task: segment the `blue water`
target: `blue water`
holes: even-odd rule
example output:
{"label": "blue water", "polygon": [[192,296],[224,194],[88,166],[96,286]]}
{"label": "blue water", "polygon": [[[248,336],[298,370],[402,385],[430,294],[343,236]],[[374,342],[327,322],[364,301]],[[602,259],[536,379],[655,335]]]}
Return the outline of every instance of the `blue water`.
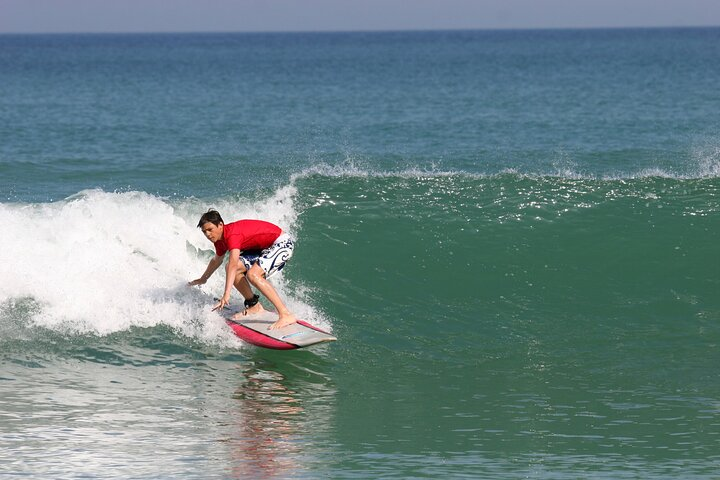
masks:
{"label": "blue water", "polygon": [[[714,478],[720,466],[720,326],[720,28],[684,29],[281,34],[0,35],[0,316],[0,475],[24,478],[403,478],[448,476],[454,478]],[[224,285],[220,271],[202,289],[185,286],[204,270],[213,248],[194,225],[208,207],[218,208],[226,219],[261,218],[277,223],[298,238],[295,255],[274,284],[296,314],[334,332],[339,342],[297,352],[275,352],[244,345],[210,308]]]}

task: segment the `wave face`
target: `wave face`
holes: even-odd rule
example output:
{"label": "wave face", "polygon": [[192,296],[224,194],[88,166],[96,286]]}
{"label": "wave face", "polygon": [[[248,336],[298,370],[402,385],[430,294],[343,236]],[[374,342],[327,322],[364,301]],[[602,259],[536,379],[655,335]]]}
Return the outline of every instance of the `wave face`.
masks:
{"label": "wave face", "polygon": [[[295,176],[292,182],[260,199],[221,198],[211,203],[227,218],[267,218],[298,235],[302,249],[293,261],[296,293],[311,288],[299,279],[310,279],[322,298],[338,293],[337,281],[355,291],[351,303],[365,304],[364,298],[410,308],[419,315],[442,304],[445,313],[465,304],[471,323],[477,316],[512,317],[527,311],[540,315],[575,317],[589,311],[601,315],[635,306],[632,314],[655,318],[672,313],[667,305],[714,305],[717,277],[713,259],[717,248],[719,184],[717,178],[680,179],[654,176],[623,179],[600,179],[507,173],[487,176],[409,171],[400,174],[314,169]],[[217,330],[205,331],[215,317],[204,310],[211,292],[222,290],[222,275],[216,273],[210,285],[198,292],[183,285],[203,271],[212,247],[195,227],[195,216],[209,204],[195,199],[169,200],[142,192],[111,193],[93,189],[50,204],[3,204],[0,214],[4,225],[2,263],[6,266],[0,288],[6,311],[29,318],[41,326],[105,335],[135,327],[168,325],[191,337],[218,334]],[[318,316],[310,305],[296,307]]]}
{"label": "wave face", "polygon": [[352,303],[366,301],[395,309],[409,328],[433,338],[445,325],[430,326],[425,320],[436,315],[468,328],[519,316],[548,326],[580,318],[613,318],[619,325],[642,318],[672,325],[680,317],[715,319],[718,313],[717,288],[718,195],[720,186],[717,178],[693,179],[650,177],[623,179],[592,179],[505,174],[483,177],[459,174],[420,174],[413,172],[405,175],[359,176],[355,173],[334,175],[310,174],[297,180],[297,188],[304,202],[299,220],[307,256],[316,252],[315,259],[302,267],[329,292],[338,281],[357,294]]}

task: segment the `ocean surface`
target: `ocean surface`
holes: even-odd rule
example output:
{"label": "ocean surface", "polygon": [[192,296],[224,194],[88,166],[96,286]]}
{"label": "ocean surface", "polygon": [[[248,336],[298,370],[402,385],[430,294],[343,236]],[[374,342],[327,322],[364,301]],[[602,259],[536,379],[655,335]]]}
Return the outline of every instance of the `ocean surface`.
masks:
{"label": "ocean surface", "polygon": [[[282,34],[0,35],[0,478],[306,478],[538,478],[716,478],[720,469],[720,28],[680,29]],[[297,236],[295,256],[274,283],[297,315],[332,331],[339,341],[304,350],[279,352],[244,345],[210,308],[224,286],[222,269],[202,288],[187,287],[206,267],[213,248],[194,225],[208,207],[218,208],[227,221],[262,217]]]}

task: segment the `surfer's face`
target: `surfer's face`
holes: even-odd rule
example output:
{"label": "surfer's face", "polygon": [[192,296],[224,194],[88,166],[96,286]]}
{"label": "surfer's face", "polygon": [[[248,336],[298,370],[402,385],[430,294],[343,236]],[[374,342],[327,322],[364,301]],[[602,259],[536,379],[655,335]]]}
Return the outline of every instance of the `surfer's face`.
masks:
{"label": "surfer's face", "polygon": [[203,233],[207,239],[214,243],[222,238],[223,230],[223,223],[219,223],[219,225],[216,225],[210,222],[207,222],[202,225],[201,229]]}

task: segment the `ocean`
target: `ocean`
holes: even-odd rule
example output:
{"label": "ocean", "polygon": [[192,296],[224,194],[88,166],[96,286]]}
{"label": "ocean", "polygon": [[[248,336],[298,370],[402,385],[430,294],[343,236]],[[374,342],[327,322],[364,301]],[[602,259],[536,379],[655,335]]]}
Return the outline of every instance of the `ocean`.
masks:
{"label": "ocean", "polygon": [[[4,478],[341,478],[644,478],[718,478],[720,454],[720,28],[658,29],[324,33],[0,35],[0,386],[0,475]],[[333,332],[339,341],[288,353],[243,344],[211,308],[225,285],[222,269],[203,287],[187,287],[213,256],[212,246],[194,225],[208,208],[217,208],[227,221],[255,217],[275,222],[297,238],[295,255],[273,283],[296,315]]]}

